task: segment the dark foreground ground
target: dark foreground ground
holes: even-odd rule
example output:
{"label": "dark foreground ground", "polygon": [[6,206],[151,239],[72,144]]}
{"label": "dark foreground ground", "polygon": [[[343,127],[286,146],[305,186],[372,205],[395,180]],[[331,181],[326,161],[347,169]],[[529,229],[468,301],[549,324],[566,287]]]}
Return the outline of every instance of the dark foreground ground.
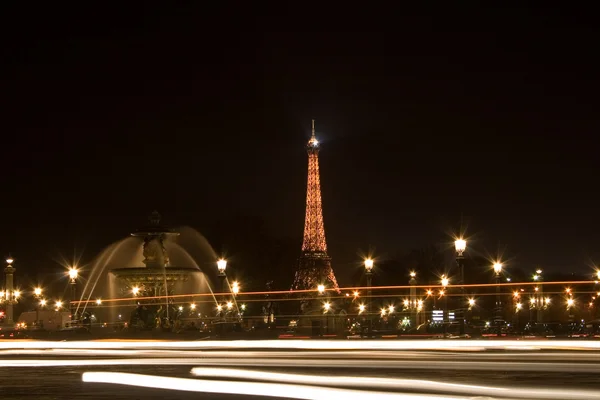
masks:
{"label": "dark foreground ground", "polygon": [[[245,396],[199,393],[180,391],[141,388],[129,386],[91,383],[83,383],[81,377],[84,371],[113,371],[155,375],[183,377],[191,378],[189,367],[173,366],[144,367],[129,367],[75,368],[71,367],[0,369],[1,394],[3,399],[36,399],[40,400],[63,399],[230,399],[250,398]],[[573,387],[600,390],[600,378],[595,374],[545,373],[516,373],[508,371],[503,373],[487,373],[468,371],[427,372],[410,370],[388,370],[384,371],[362,370],[354,370],[352,375],[417,379],[444,380],[450,382],[477,385],[486,385],[545,386],[549,388],[558,388]],[[310,372],[332,377],[345,371],[324,369]],[[304,371],[288,369],[300,373]],[[269,398],[252,396],[252,398]]]}

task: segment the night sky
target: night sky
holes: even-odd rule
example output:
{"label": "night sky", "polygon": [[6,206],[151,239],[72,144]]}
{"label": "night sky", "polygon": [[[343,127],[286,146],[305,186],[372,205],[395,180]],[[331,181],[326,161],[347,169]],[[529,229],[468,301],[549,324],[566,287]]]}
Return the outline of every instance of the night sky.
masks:
{"label": "night sky", "polygon": [[373,247],[381,257],[430,244],[445,245],[451,242],[450,234],[464,226],[474,252],[494,255],[499,249],[520,268],[587,271],[591,263],[600,260],[600,210],[598,206],[599,62],[593,21],[563,10],[439,9],[436,14],[382,13],[357,18],[301,15],[299,10],[179,8],[163,9],[3,9],[1,14],[0,93],[2,218],[0,253],[15,256],[20,274],[57,270],[56,257],[72,257],[74,250],[89,261],[98,251],[144,224],[148,214],[156,208],[171,226],[189,225],[201,231],[235,214],[264,218],[274,235],[294,239],[300,252],[303,226],[307,159],[304,147],[314,118],[322,148],[320,156],[325,225],[333,265],[342,283],[347,283],[358,253]]}

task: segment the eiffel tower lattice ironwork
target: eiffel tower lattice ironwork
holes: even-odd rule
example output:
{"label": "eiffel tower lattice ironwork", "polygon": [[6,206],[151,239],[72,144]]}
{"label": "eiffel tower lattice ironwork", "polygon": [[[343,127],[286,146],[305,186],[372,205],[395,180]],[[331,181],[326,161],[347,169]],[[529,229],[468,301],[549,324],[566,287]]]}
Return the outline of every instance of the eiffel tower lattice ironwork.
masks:
{"label": "eiffel tower lattice ironwork", "polygon": [[305,226],[301,255],[299,259],[292,289],[294,290],[313,289],[322,284],[328,289],[340,290],[331,265],[331,259],[328,255],[323,218],[318,154],[319,150],[319,144],[315,135],[314,120],[312,120],[312,135],[306,147],[308,155],[308,169]]}

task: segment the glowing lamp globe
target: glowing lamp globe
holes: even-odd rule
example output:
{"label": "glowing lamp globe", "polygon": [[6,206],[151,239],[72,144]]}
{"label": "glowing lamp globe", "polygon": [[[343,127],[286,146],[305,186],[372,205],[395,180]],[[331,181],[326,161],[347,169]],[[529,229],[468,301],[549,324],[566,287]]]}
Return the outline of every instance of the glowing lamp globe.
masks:
{"label": "glowing lamp globe", "polygon": [[445,276],[442,276],[441,282],[442,286],[446,287],[449,283],[449,278]]}
{"label": "glowing lamp globe", "polygon": [[459,239],[455,240],[455,249],[458,254],[462,254],[466,249],[466,241],[463,239]]}
{"label": "glowing lamp globe", "polygon": [[364,262],[365,268],[367,272],[371,272],[374,266],[374,261],[371,259],[366,259]]}
{"label": "glowing lamp globe", "polygon": [[224,259],[219,259],[217,262],[217,266],[219,273],[224,274],[227,266],[227,261]]}
{"label": "glowing lamp globe", "polygon": [[497,262],[493,264],[493,268],[495,273],[499,275],[502,270],[503,266],[501,263]]}
{"label": "glowing lamp globe", "polygon": [[77,279],[78,275],[78,271],[75,267],[71,267],[68,272],[70,279],[73,280]]}

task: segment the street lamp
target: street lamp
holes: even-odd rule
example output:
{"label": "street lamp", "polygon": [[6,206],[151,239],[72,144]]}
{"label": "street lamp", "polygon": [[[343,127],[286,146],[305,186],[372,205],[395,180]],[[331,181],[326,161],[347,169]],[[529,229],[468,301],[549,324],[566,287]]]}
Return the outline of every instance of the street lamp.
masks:
{"label": "street lamp", "polygon": [[419,322],[419,317],[418,313],[419,311],[417,307],[417,302],[416,287],[417,283],[416,276],[416,271],[410,271],[409,276],[410,274],[409,286],[410,284],[410,297],[409,295],[410,302],[409,306],[411,314],[412,321],[414,326],[418,326],[420,321]]}
{"label": "street lamp", "polygon": [[499,277],[500,273],[501,273],[503,268],[503,264],[499,262],[497,262],[493,264],[493,268],[496,275],[497,276]]}
{"label": "street lamp", "polygon": [[139,294],[140,290],[141,289],[137,286],[134,286],[132,289],[132,293],[135,297],[136,296]]}
{"label": "street lamp", "polygon": [[466,249],[466,240],[465,240],[461,238],[455,240],[455,249],[457,253],[457,255],[462,257],[464,252]]}
{"label": "street lamp", "polygon": [[[543,287],[541,284],[538,289],[538,287],[535,288],[538,296],[537,318],[537,322],[542,322],[543,318],[544,301],[543,294]],[[543,282],[543,280],[542,269],[537,268],[535,272],[537,274],[535,275],[534,276],[534,280],[539,282]],[[546,308],[548,305],[550,304],[546,304]]]}
{"label": "street lamp", "polygon": [[469,309],[473,309],[471,308],[476,305],[474,304],[476,303],[474,298],[470,298],[469,300],[468,298]]}
{"label": "street lamp", "polygon": [[226,273],[227,261],[222,258],[217,261],[218,275],[221,285],[221,293],[225,293],[226,291],[225,287]]}
{"label": "street lamp", "polygon": [[234,295],[234,296],[238,294],[240,290],[239,284],[236,280],[232,285],[232,291]]}
{"label": "street lamp", "polygon": [[444,316],[443,321],[444,319],[444,337],[448,336],[447,335],[447,326],[449,321],[448,314],[448,303],[447,301],[448,297],[444,295],[446,291],[446,287],[447,287],[449,283],[449,279],[446,275],[442,275],[441,279],[441,283],[443,287],[443,289],[440,293],[440,295],[444,297]]}
{"label": "street lamp", "polygon": [[317,287],[317,288],[319,295],[323,295],[325,291],[325,286],[323,284],[319,284]]}
{"label": "street lamp", "polygon": [[71,300],[70,304],[71,304],[70,310],[71,314],[71,321],[76,320],[76,312],[75,303],[74,303],[77,299],[77,285],[78,271],[75,266],[71,266],[68,271],[68,275],[70,279],[71,293]]}
{"label": "street lamp", "polygon": [[368,296],[367,305],[367,328],[370,336],[372,329],[372,318],[371,314],[372,306],[372,288],[371,290],[372,282],[372,273],[374,266],[374,262],[372,258],[368,258],[364,260],[365,271],[367,282],[367,298]]}
{"label": "street lamp", "polygon": [[[40,328],[41,328],[40,324],[39,315],[39,308],[41,304],[41,300],[38,304],[37,302],[35,309],[36,313],[36,318],[35,325]],[[39,300],[42,294],[42,288],[38,287],[36,287],[33,292],[34,294],[34,299]]]}
{"label": "street lamp", "polygon": [[99,298],[97,299],[96,300],[96,305],[100,306],[102,304],[102,300]]}
{"label": "street lamp", "polygon": [[[459,330],[460,335],[465,335],[465,320],[464,305],[466,298],[464,286],[465,282],[464,265],[464,252],[466,251],[467,243],[462,237],[458,237],[454,242],[456,254],[456,261],[459,271],[459,281],[461,294],[461,298],[460,307],[458,308]],[[447,298],[444,303],[447,304]]]}
{"label": "street lamp", "polygon": [[448,287],[449,282],[449,278],[447,276],[443,275],[442,274],[441,283],[444,288],[446,288],[447,285]]}
{"label": "street lamp", "polygon": [[70,283],[75,283],[78,276],[78,271],[76,267],[73,266],[69,268],[68,273],[70,279]]}
{"label": "street lamp", "polygon": [[13,305],[16,303],[14,294],[13,277],[16,270],[12,265],[15,260],[9,256],[6,260],[7,265],[4,270],[5,274],[5,282],[6,286],[4,294],[6,305],[5,313],[6,317],[5,322],[10,326],[13,322]]}
{"label": "street lamp", "polygon": [[[217,261],[218,277],[220,281],[220,286],[221,286],[220,290],[223,295],[222,301],[223,300],[224,302],[225,298],[224,294],[226,291],[225,285],[226,279],[226,275],[227,261],[223,258],[218,259]],[[222,306],[218,305],[216,309],[220,312],[222,310]],[[222,330],[222,325],[219,325],[218,328]],[[221,314],[222,317],[224,317],[224,314]]]}
{"label": "street lamp", "polygon": [[502,271],[503,267],[502,263],[496,261],[493,265],[493,269],[495,273],[496,285],[496,304],[495,315],[496,323],[498,326],[498,335],[501,335],[499,321],[503,320],[502,319],[502,309],[500,293],[500,275]]}

